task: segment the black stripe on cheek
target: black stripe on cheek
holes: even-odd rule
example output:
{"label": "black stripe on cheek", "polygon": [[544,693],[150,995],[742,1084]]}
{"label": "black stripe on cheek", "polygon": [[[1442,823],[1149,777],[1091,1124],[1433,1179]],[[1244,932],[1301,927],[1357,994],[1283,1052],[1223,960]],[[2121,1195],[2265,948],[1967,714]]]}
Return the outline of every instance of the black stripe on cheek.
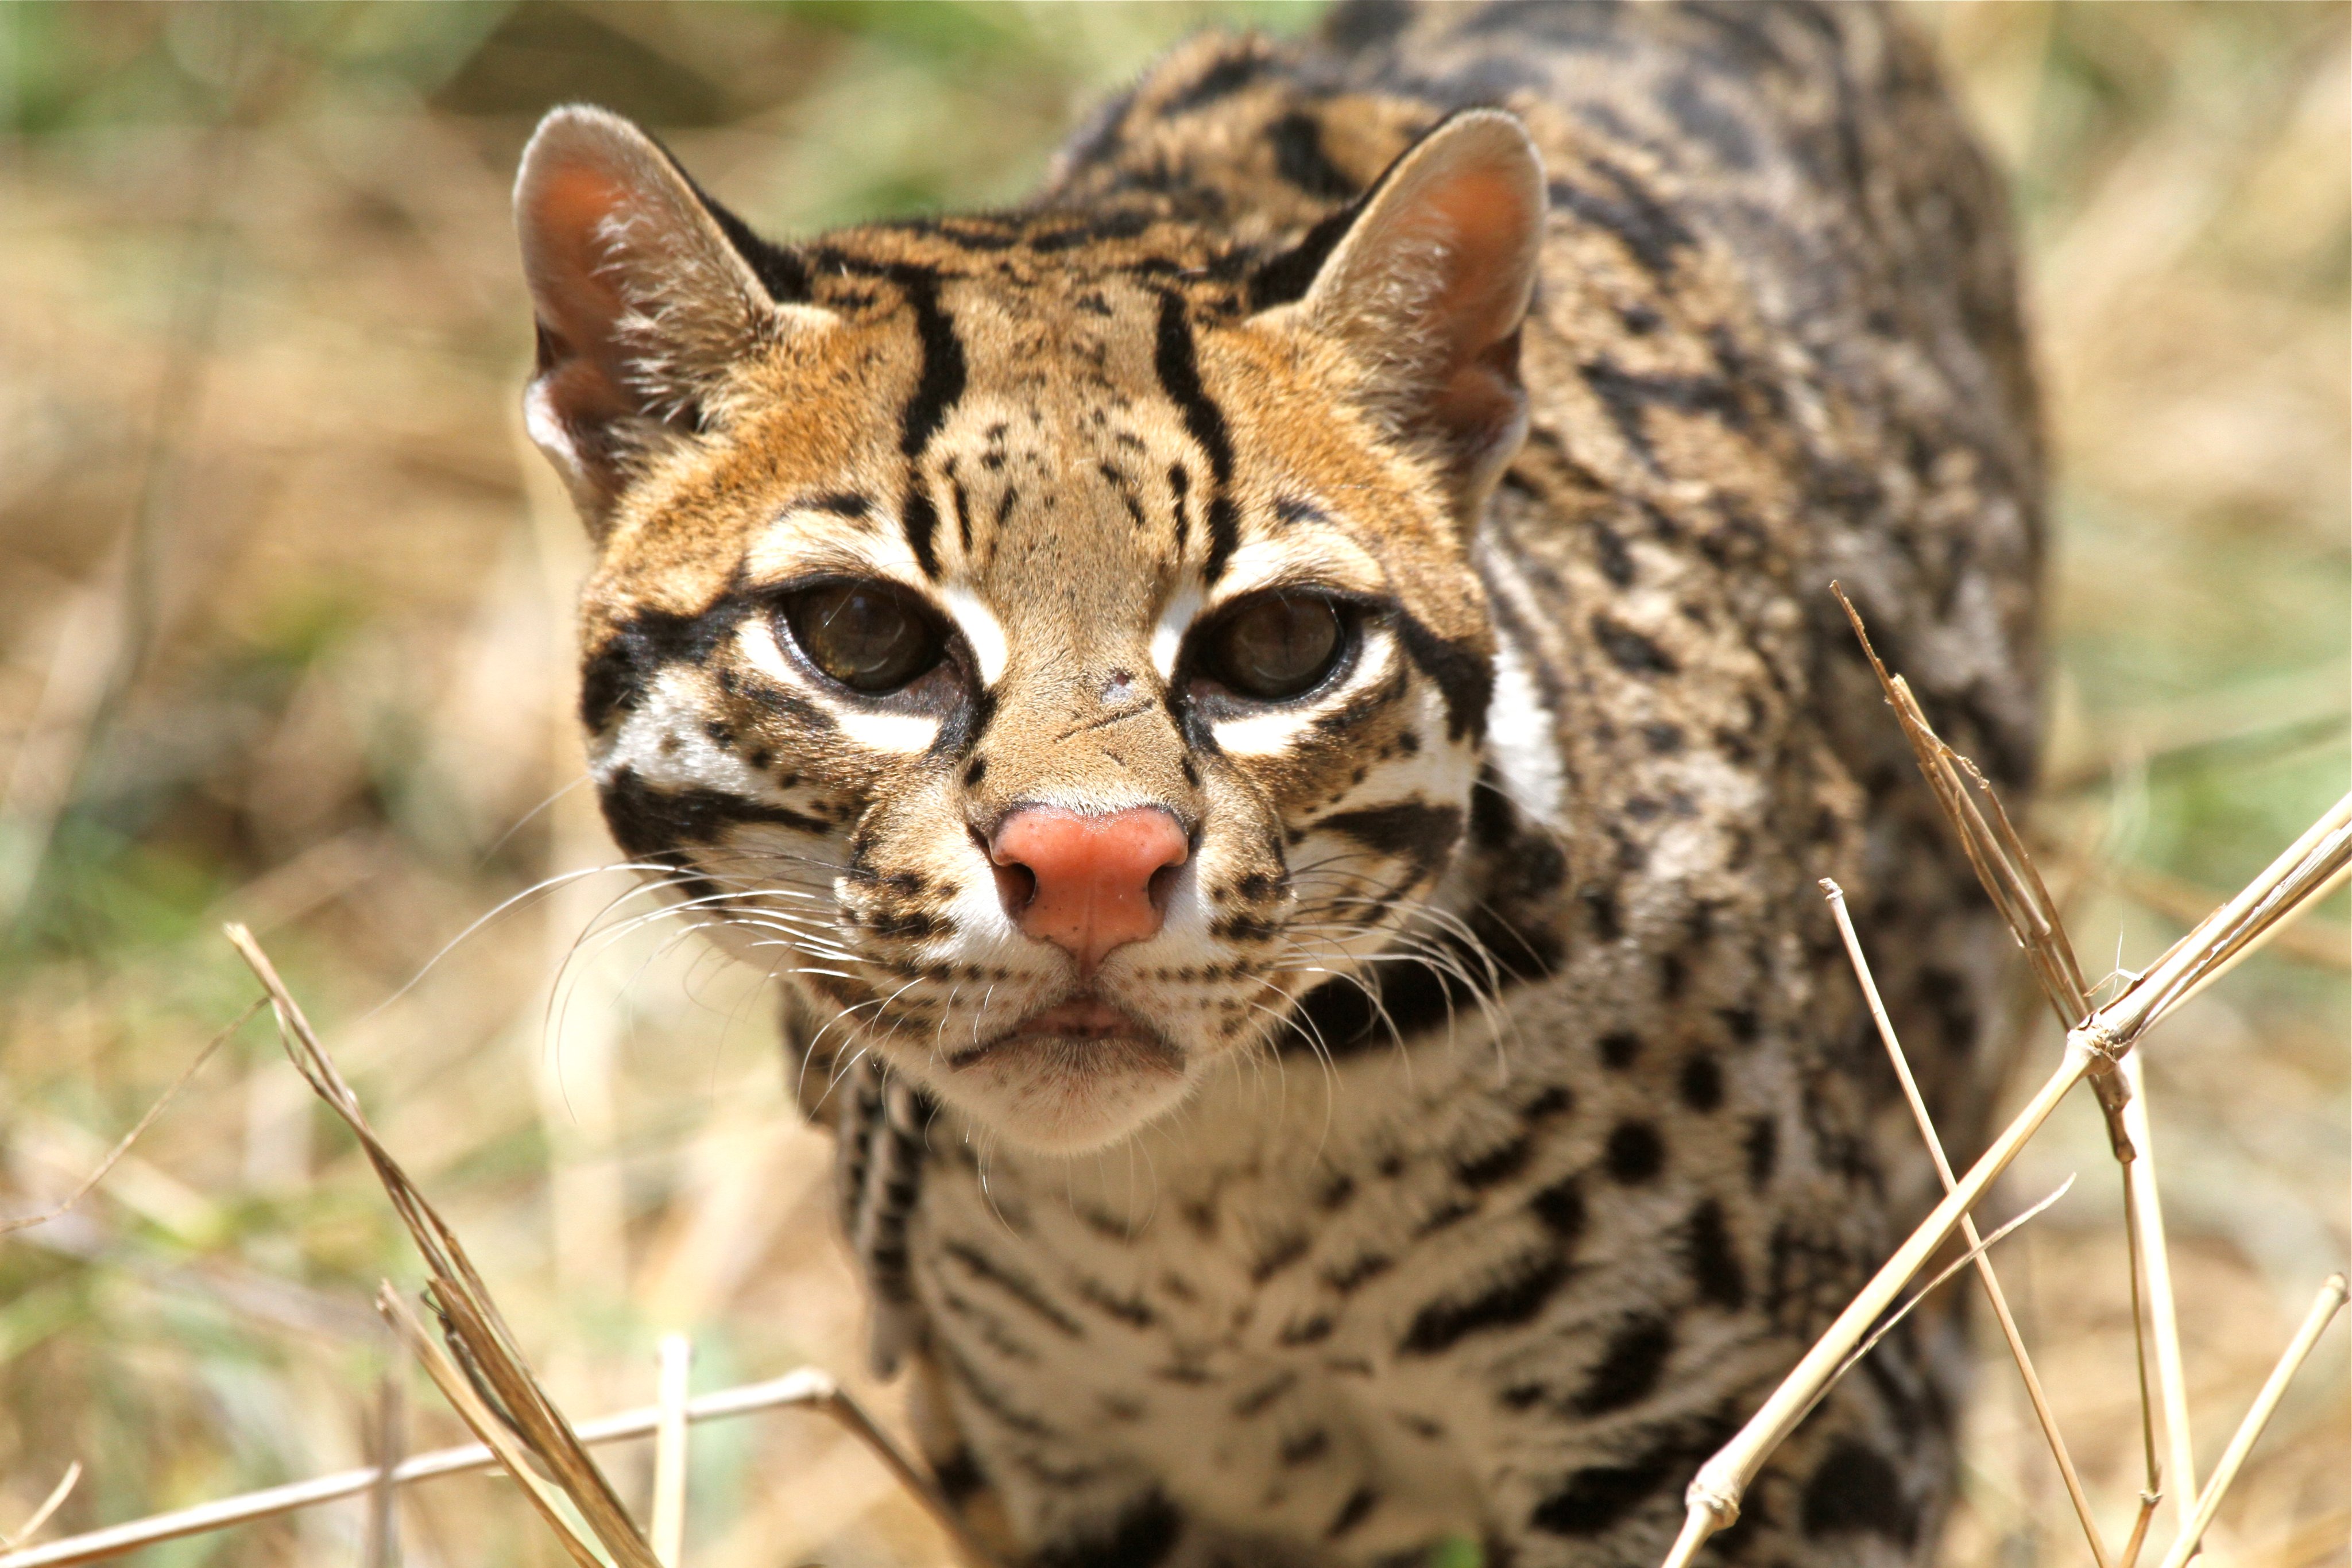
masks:
{"label": "black stripe on cheek", "polygon": [[1194,336],[1181,297],[1171,292],[1161,294],[1155,348],[1155,368],[1166,394],[1181,413],[1188,434],[1202,449],[1210,465],[1213,488],[1207,509],[1209,554],[1202,569],[1203,582],[1215,583],[1238,543],[1238,511],[1225,492],[1233,474],[1233,455],[1226,422],[1220,409],[1206,393],[1200,378]]}
{"label": "black stripe on cheek", "polygon": [[1171,465],[1168,478],[1171,493],[1175,555],[1181,559],[1188,541],[1190,523],[1187,507],[1187,500],[1190,486],[1190,476],[1181,464]]}
{"label": "black stripe on cheek", "polygon": [[601,732],[613,718],[635,709],[663,667],[675,663],[704,664],[753,606],[750,596],[732,586],[699,613],[687,614],[644,609],[618,622],[597,650],[583,661],[579,714],[584,728],[592,735]]}
{"label": "black stripe on cheek", "polygon": [[928,495],[918,486],[910,486],[902,504],[902,526],[909,546],[926,577],[936,580],[940,575],[935,538],[939,519],[936,507]]}
{"label": "black stripe on cheek", "polygon": [[819,837],[832,833],[832,824],[800,812],[702,788],[657,791],[625,767],[599,786],[600,804],[616,843],[632,856],[648,857],[685,842],[714,842],[728,828],[740,824],[769,824]]}
{"label": "black stripe on cheek", "polygon": [[1483,738],[1493,690],[1492,661],[1469,642],[1443,639],[1411,614],[1399,612],[1395,621],[1408,657],[1436,684],[1447,710],[1450,739]]}
{"label": "black stripe on cheek", "polygon": [[1380,854],[1411,862],[1419,876],[1435,869],[1461,837],[1465,820],[1463,810],[1454,806],[1434,806],[1418,801],[1402,801],[1385,806],[1334,814],[1311,824],[1308,831],[1334,831]]}
{"label": "black stripe on cheek", "polygon": [[[964,355],[952,323],[939,303],[939,276],[926,268],[900,267],[892,271],[914,316],[921,361],[917,384],[902,415],[901,451],[911,465],[916,465],[950,410],[964,392],[967,373]],[[908,494],[903,507],[902,524],[910,547],[926,575],[936,580],[939,570],[934,537],[939,520],[936,507],[910,477]]]}

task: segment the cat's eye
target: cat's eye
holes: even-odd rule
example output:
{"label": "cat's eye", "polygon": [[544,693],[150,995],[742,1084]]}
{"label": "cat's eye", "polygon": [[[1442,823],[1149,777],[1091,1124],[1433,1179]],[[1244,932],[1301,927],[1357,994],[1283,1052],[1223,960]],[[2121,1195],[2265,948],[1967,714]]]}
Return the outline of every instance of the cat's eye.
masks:
{"label": "cat's eye", "polygon": [[1255,596],[1221,617],[1208,628],[1198,651],[1200,671],[1239,695],[1261,701],[1276,701],[1297,697],[1318,686],[1329,674],[1346,650],[1348,627],[1341,607],[1320,595],[1276,591]]}
{"label": "cat's eye", "polygon": [[937,619],[906,594],[891,587],[869,581],[821,583],[789,595],[781,609],[795,645],[821,672],[839,684],[866,695],[883,695],[901,689],[940,664],[945,642]]}

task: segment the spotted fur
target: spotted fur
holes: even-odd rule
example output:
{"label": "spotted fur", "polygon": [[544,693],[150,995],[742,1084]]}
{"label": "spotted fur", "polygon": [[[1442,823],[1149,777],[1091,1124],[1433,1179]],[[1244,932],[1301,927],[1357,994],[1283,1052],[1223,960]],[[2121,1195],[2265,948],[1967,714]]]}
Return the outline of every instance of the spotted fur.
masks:
{"label": "spotted fur", "polygon": [[[1497,1565],[1650,1563],[1674,1531],[1683,1485],[1834,1312],[1931,1187],[1812,883],[1846,883],[1943,1126],[1965,1146],[1998,1067],[1996,928],[1933,816],[1825,588],[1842,578],[1945,732],[2016,793],[2032,777],[2040,452],[2000,200],[1919,41],[1885,11],[1832,5],[1418,5],[1357,0],[1306,43],[1207,37],[1176,51],[1077,136],[1034,202],[1013,212],[871,225],[785,247],[757,239],[621,121],[568,110],[541,128],[518,191],[542,343],[530,420],[599,542],[583,602],[582,719],[610,826],[722,945],[778,975],[803,1103],[840,1135],[843,1215],[873,1290],[878,1356],[911,1370],[923,1437],[950,1492],[1013,1555],[1050,1566],[1401,1562],[1466,1535]],[[1896,1333],[1783,1450],[1717,1555],[1761,1564],[1909,1563],[1929,1551],[1949,1480],[1957,1392],[1949,1324]],[[1171,811],[1192,846],[1158,936],[1116,950],[1092,982],[1007,919],[988,862],[988,824],[1028,804]],[[775,607],[794,584],[848,576],[897,583],[949,629],[947,673],[880,698],[830,685],[794,648]],[[1280,705],[1226,702],[1194,680],[1196,629],[1252,591],[1309,587],[1349,606],[1355,641],[1322,687]],[[1003,1059],[990,1042],[1086,985],[1150,1023],[1150,1038]]]}

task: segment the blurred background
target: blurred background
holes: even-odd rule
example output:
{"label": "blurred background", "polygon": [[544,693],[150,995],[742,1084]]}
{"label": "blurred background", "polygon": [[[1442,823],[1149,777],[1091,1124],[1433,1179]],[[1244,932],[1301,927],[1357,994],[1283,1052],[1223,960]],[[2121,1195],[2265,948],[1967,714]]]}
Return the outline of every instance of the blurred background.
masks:
{"label": "blurred background", "polygon": [[[786,1099],[764,998],[663,925],[610,873],[531,888],[614,858],[580,780],[567,603],[584,559],[576,526],[517,431],[530,336],[505,204],[516,152],[542,108],[593,99],[656,127],[712,190],[772,232],[1018,196],[1084,107],[1200,25],[1312,26],[1314,6],[1285,5],[18,4],[0,11],[0,1214],[59,1199],[254,992],[217,928],[247,921],[310,1008],[382,1133],[468,1240],[560,1399],[576,1417],[649,1400],[657,1333],[692,1333],[700,1389],[819,1363],[860,1384],[862,1325],[824,1198],[829,1151]],[[2033,816],[2088,968],[2143,965],[2347,787],[2352,492],[2352,33],[2342,4],[1919,5],[2016,192],[2058,459],[2050,598],[2052,789]],[[16,1528],[71,1459],[89,1469],[49,1535],[362,1462],[388,1366],[368,1296],[416,1270],[371,1175],[255,1022],[232,1040],[96,1194],[66,1218],[0,1241],[0,1531]],[[2352,1171],[2345,900],[2339,898],[2161,1030],[2147,1051],[2202,1460],[2209,1467],[2323,1274],[2346,1263]],[[2004,1247],[2003,1269],[2114,1540],[2140,1485],[2129,1321],[2113,1169],[2086,1100],[2029,1153],[2006,1206],[2082,1172],[2075,1193]],[[942,1547],[872,1462],[808,1416],[780,1412],[698,1430],[688,1560],[698,1568],[937,1564]],[[2295,1388],[2222,1516],[2212,1560],[2279,1568],[2346,1562],[2352,1411],[2341,1327]],[[1987,1362],[1950,1563],[2071,1565],[2083,1551],[2006,1362]],[[411,1488],[400,1521],[409,1564],[554,1563],[557,1553],[504,1480],[468,1477]],[[362,1508],[348,1503],[150,1552],[155,1565],[359,1563]],[[408,1445],[455,1440],[437,1395],[412,1379]],[[624,1492],[641,1497],[646,1456],[606,1449]]]}

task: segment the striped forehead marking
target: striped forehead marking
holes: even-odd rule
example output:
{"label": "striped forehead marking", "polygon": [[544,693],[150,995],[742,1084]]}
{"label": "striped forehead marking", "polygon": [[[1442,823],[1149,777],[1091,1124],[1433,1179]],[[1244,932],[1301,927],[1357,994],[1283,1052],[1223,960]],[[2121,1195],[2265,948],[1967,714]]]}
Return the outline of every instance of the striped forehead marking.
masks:
{"label": "striped forehead marking", "polygon": [[924,577],[936,581],[940,574],[936,540],[939,519],[937,507],[919,480],[920,463],[926,448],[965,389],[968,372],[962,345],[952,320],[940,302],[940,276],[931,269],[906,267],[893,269],[913,319],[920,359],[916,385],[902,413],[900,447],[908,470],[899,517],[907,543]]}

